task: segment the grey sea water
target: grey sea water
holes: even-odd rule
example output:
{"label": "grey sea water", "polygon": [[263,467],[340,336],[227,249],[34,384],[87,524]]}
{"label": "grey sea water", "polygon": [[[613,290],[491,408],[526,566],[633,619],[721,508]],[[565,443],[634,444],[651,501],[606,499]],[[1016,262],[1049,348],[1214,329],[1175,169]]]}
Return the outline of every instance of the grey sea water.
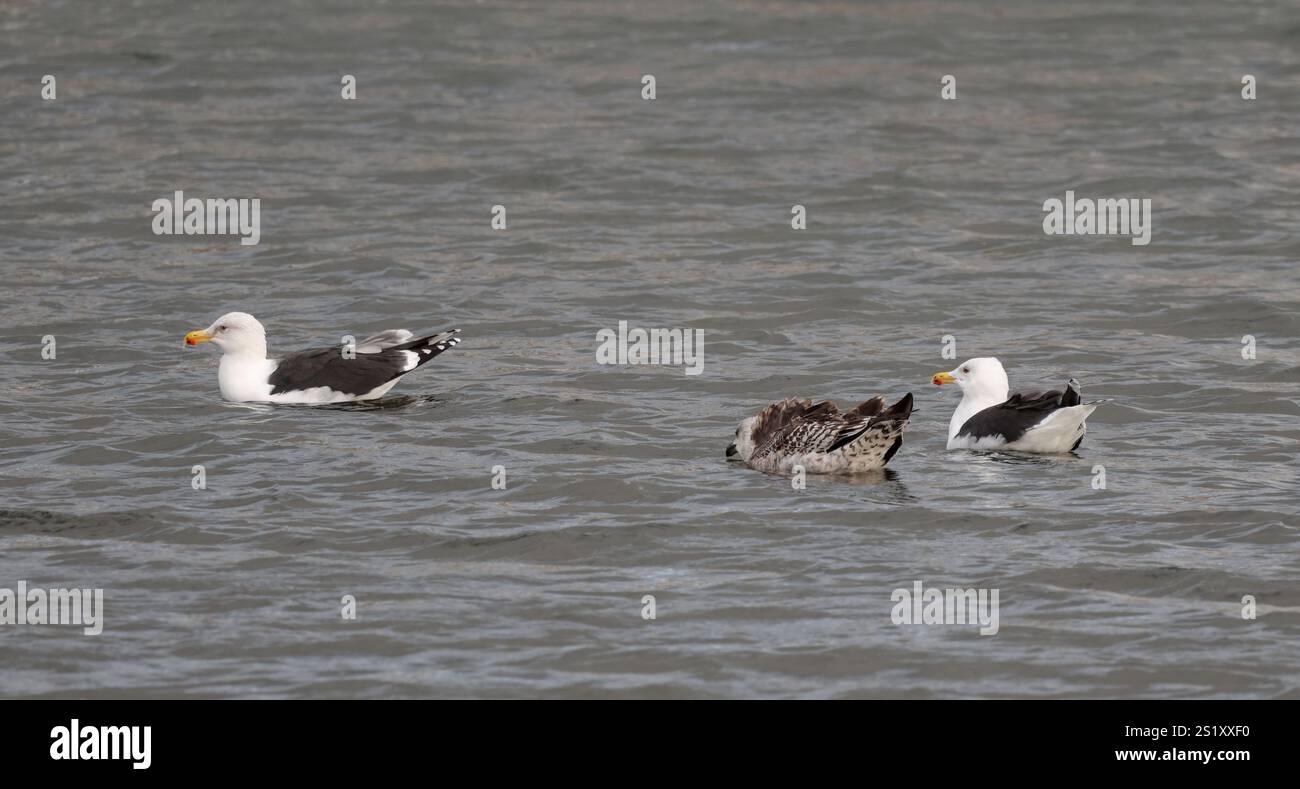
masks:
{"label": "grey sea water", "polygon": [[[307,697],[508,696],[1297,697],[1300,693],[1300,318],[1300,11],[1287,2],[838,2],[90,3],[5,1],[0,10],[0,584],[105,589],[104,633],[54,626],[0,626],[0,697]],[[391,327],[463,330],[464,343],[402,382],[382,408],[249,407],[221,402],[213,348],[185,349],[180,338],[230,309],[257,314],[280,353]],[[862,479],[809,478],[806,489],[723,461],[737,421],[787,394],[853,402],[910,391],[918,400],[905,445],[885,473]],[[944,451],[956,391],[929,385],[948,334],[961,358],[997,355],[1019,389],[1043,389],[1077,376],[1087,398],[1108,397],[1076,455],[1040,458]],[[154,236],[150,204],[180,189],[189,196],[261,198],[261,244],[242,247],[234,236]],[[1152,199],[1153,241],[1043,235],[1042,202],[1065,194]],[[596,332],[618,325],[704,329],[705,371],[596,365]],[[1000,590],[1000,630],[892,624],[891,593],[915,583]],[[341,75],[356,75],[357,100],[340,99]],[[40,99],[42,75],[57,77],[57,100]],[[807,230],[790,228],[792,205],[807,207]],[[957,100],[940,99],[942,75],[956,77]],[[1241,99],[1242,75],[1257,78],[1257,100]],[[642,75],[656,76],[656,99],[641,99]],[[507,230],[488,224],[496,204],[507,207]],[[193,466],[205,466],[207,490],[191,488]],[[356,597],[356,620],[341,617],[343,595]],[[655,596],[656,619],[642,619],[643,595]],[[505,467],[507,489],[492,489],[493,466]],[[57,358],[42,359],[44,336],[56,337]],[[1257,618],[1243,619],[1243,596],[1255,596]]]}

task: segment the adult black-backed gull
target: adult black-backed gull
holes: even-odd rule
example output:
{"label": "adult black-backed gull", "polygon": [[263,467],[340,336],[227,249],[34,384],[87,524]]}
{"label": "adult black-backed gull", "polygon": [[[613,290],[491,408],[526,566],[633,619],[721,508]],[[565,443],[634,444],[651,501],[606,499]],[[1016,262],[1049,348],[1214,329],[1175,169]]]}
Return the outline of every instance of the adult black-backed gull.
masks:
{"label": "adult black-backed gull", "polygon": [[797,465],[802,466],[806,473],[845,474],[881,469],[901,447],[904,427],[912,411],[913,399],[910,392],[886,410],[884,398],[874,397],[843,414],[829,400],[814,404],[810,400],[789,398],[769,406],[758,414],[742,421],[735,434],[735,440],[727,449],[727,458],[741,461],[758,470],[788,473]]}
{"label": "adult black-backed gull", "polygon": [[233,312],[222,316],[206,329],[191,331],[184,338],[188,347],[210,341],[222,350],[218,377],[221,396],[230,401],[293,404],[325,404],[376,399],[382,396],[405,375],[460,342],[454,329],[418,338],[406,330],[388,330],[356,343],[355,347],[339,346],[305,350],[276,360],[268,359],[264,326],[248,313]]}
{"label": "adult black-backed gull", "polygon": [[955,382],[962,389],[963,397],[952,417],[949,428],[948,449],[1005,449],[1039,453],[1063,453],[1072,451],[1079,446],[1086,432],[1085,420],[1102,401],[1082,403],[1079,384],[1075,379],[1070,379],[1064,391],[1055,391],[1009,394],[1008,378],[1002,365],[997,358],[973,358],[950,372],[936,373],[931,380],[936,386]]}

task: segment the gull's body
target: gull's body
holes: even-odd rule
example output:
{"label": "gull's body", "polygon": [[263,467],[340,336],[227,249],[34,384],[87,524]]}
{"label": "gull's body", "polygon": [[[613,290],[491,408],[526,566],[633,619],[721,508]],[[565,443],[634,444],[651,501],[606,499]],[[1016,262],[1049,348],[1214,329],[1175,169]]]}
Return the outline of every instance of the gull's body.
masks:
{"label": "gull's body", "polygon": [[389,330],[356,343],[355,347],[339,346],[306,350],[277,359],[268,358],[264,327],[254,317],[245,313],[234,312],[224,315],[206,329],[190,332],[185,339],[187,346],[210,341],[223,351],[218,370],[218,383],[222,397],[229,401],[316,405],[371,400],[382,397],[406,374],[459,343],[455,329],[419,338],[405,330]]}
{"label": "gull's body", "polygon": [[912,397],[910,393],[886,410],[883,398],[875,397],[842,414],[833,403],[826,401],[814,404],[809,400],[790,398],[769,406],[757,415],[743,420],[737,430],[735,440],[728,448],[726,455],[759,470],[789,474],[799,465],[806,473],[825,474],[851,474],[881,469],[901,447],[903,430],[912,409]]}
{"label": "gull's body", "polygon": [[937,385],[957,383],[964,394],[949,423],[947,449],[1002,449],[1046,454],[1071,452],[1078,447],[1086,432],[1085,420],[1102,401],[1082,403],[1078,382],[1071,378],[1064,391],[1053,391],[1009,394],[1009,383],[1004,369],[996,358],[974,358],[950,372],[936,374],[931,380]]}

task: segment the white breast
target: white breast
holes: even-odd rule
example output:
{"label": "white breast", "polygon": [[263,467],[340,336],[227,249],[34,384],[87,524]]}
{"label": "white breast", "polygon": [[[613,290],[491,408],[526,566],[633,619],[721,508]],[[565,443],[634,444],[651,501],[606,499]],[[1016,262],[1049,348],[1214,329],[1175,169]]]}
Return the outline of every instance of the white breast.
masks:
{"label": "white breast", "polygon": [[271,387],[268,381],[269,376],[276,366],[274,360],[247,358],[223,354],[219,367],[219,386],[223,399],[235,402],[269,402]]}

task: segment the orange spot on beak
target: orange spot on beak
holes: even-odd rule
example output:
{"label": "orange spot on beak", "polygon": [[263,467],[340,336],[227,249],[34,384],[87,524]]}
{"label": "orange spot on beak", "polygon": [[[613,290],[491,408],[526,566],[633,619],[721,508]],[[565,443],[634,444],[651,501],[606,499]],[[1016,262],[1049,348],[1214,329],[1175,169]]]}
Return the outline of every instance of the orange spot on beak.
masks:
{"label": "orange spot on beak", "polygon": [[954,383],[955,379],[947,372],[935,373],[931,380],[934,385],[940,385]]}

